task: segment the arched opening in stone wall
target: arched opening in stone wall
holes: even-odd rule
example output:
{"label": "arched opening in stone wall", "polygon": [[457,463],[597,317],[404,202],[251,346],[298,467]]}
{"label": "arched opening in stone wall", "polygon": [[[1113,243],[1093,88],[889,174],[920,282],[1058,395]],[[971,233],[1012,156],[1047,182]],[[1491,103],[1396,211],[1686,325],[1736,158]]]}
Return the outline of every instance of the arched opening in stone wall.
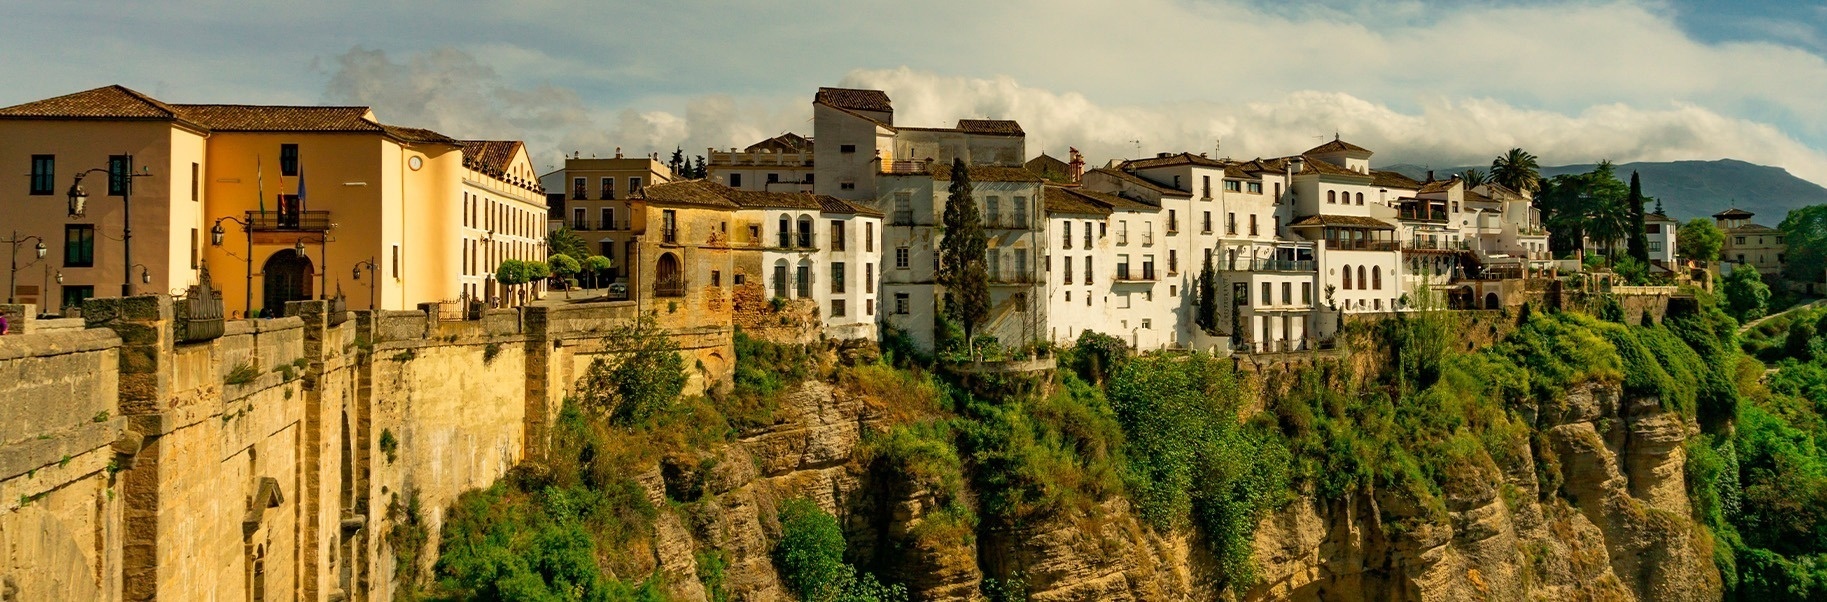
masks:
{"label": "arched opening in stone wall", "polygon": [[263,308],[269,310],[275,315],[283,314],[285,302],[311,299],[313,295],[312,282],[314,272],[311,260],[292,249],[283,249],[270,256],[262,267],[263,287]]}

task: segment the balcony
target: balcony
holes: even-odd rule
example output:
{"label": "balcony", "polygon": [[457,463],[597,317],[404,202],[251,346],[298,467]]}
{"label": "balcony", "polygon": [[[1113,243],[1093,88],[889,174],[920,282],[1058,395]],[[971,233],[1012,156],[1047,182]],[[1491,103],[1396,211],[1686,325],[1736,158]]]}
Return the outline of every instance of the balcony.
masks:
{"label": "balcony", "polygon": [[1231,264],[1218,266],[1219,271],[1258,272],[1302,272],[1309,273],[1316,272],[1317,266],[1316,262],[1312,260],[1272,259],[1260,259],[1240,258]]}
{"label": "balcony", "polygon": [[667,244],[678,244],[679,230],[676,226],[674,227],[663,227],[661,231],[662,237],[662,241]]}
{"label": "balcony", "polygon": [[923,174],[928,172],[929,168],[929,163],[922,160],[894,160],[890,161],[884,161],[881,165],[882,173],[889,174]]}
{"label": "balcony", "polygon": [[1423,221],[1443,223],[1448,221],[1448,212],[1443,208],[1430,211],[1414,208],[1408,206],[1404,206],[1399,210],[1398,219],[1405,221]]}
{"label": "balcony", "polygon": [[1417,239],[1404,242],[1402,246],[1403,250],[1431,250],[1450,251],[1469,250],[1470,246],[1466,241],[1436,240]]}
{"label": "balcony", "polygon": [[331,225],[331,211],[278,212],[274,211],[261,212],[257,211],[247,211],[245,216],[251,230],[257,232],[284,231],[307,232],[327,232]]}
{"label": "balcony", "polygon": [[1395,241],[1373,240],[1326,240],[1328,250],[1359,251],[1396,251],[1401,244]]}
{"label": "balcony", "polygon": [[1139,271],[1131,270],[1129,265],[1119,263],[1115,280],[1119,282],[1152,282],[1157,280],[1155,272],[1151,264],[1144,264],[1143,268]]}

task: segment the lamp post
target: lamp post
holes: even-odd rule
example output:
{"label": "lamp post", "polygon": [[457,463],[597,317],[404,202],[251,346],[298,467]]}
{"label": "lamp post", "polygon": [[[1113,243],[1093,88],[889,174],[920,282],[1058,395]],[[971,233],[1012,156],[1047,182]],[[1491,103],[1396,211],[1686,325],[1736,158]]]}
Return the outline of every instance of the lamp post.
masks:
{"label": "lamp post", "polygon": [[134,287],[131,277],[131,270],[135,265],[132,260],[131,247],[131,197],[133,178],[150,177],[149,171],[144,170],[140,173],[133,173],[133,156],[128,154],[119,156],[121,171],[117,174],[112,168],[95,168],[78,172],[68,193],[69,206],[68,211],[70,217],[84,217],[86,210],[87,194],[82,187],[82,181],[88,174],[97,172],[108,173],[112,177],[118,177],[123,201],[123,264],[125,268],[122,284],[122,296],[134,296]]}
{"label": "lamp post", "polygon": [[376,276],[377,267],[372,257],[368,259],[357,263],[353,269],[353,276],[354,280],[359,282],[362,270],[366,268],[370,275],[370,311],[376,309],[377,297],[377,289],[378,279]]}
{"label": "lamp post", "polygon": [[149,269],[143,264],[133,264],[129,270],[130,273],[132,268],[136,268],[140,269],[141,281],[144,284],[149,284],[151,280],[150,278]]}
{"label": "lamp post", "polygon": [[[45,293],[40,297],[46,301],[48,306],[49,295],[48,286],[49,288],[51,268],[48,262],[45,264],[46,278],[44,285]],[[64,282],[64,277],[60,269],[55,274],[55,281],[61,286]],[[41,308],[41,313],[53,313],[49,307]],[[62,312],[62,307],[57,309],[56,313],[60,315]],[[60,307],[62,304],[62,299],[60,294]]]}
{"label": "lamp post", "polygon": [[20,245],[29,240],[35,240],[34,250],[37,258],[32,263],[45,259],[48,250],[42,238],[34,235],[21,237],[15,229],[10,240],[0,240],[0,242],[11,245],[11,259],[9,275],[9,285],[7,291],[7,304],[15,303],[16,279],[17,270],[21,266],[17,266],[17,256]]}
{"label": "lamp post", "polygon": [[251,250],[251,224],[247,221],[231,216],[226,216],[216,219],[211,230],[211,240],[212,246],[220,247],[223,243],[224,237],[226,232],[222,225],[224,221],[234,222],[241,226],[246,238],[246,248],[244,260],[246,267],[246,276],[244,288],[244,303],[243,316],[248,315],[251,311],[252,267],[253,256]]}
{"label": "lamp post", "polygon": [[306,242],[314,242],[320,245],[320,257],[319,264],[317,269],[320,277],[320,284],[315,298],[322,299],[327,299],[326,288],[327,290],[327,235],[314,238],[308,238],[302,237],[297,240],[293,250],[301,256],[306,254]]}

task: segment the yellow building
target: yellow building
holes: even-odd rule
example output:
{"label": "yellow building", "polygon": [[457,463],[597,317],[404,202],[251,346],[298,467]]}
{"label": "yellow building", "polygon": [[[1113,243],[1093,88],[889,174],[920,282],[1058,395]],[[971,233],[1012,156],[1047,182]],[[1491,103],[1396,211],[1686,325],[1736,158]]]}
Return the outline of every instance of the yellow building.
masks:
{"label": "yellow building", "polygon": [[1717,227],[1721,229],[1725,236],[1720,255],[1723,262],[1754,266],[1765,278],[1781,275],[1786,256],[1786,244],[1782,233],[1777,229],[1751,222],[1754,213],[1736,208],[1732,208],[1713,215]]}
{"label": "yellow building", "polygon": [[703,180],[692,180],[644,187],[630,202],[633,251],[630,263],[630,290],[642,313],[657,316],[661,325],[684,333],[697,328],[727,328],[731,322],[731,294],[733,267],[729,230],[738,205],[726,197],[727,189]]}
{"label": "yellow building", "polygon": [[563,207],[554,211],[550,229],[569,228],[587,243],[590,252],[610,259],[613,265],[610,276],[619,279],[626,278],[630,273],[627,261],[633,242],[632,221],[629,200],[639,195],[649,186],[672,182],[676,176],[666,164],[651,156],[633,158],[623,157],[618,149],[615,158],[567,158],[564,169],[543,175],[546,188],[555,192],[564,191]]}
{"label": "yellow building", "polygon": [[[454,301],[467,291],[479,296],[500,259],[543,259],[544,196],[518,143],[469,143],[479,157],[465,161],[466,144],[429,130],[382,124],[367,107],[169,104],[120,86],[111,86],[0,109],[0,163],[25,168],[0,175],[0,208],[15,220],[22,235],[43,236],[62,265],[63,288],[38,296],[46,306],[71,305],[88,296],[119,294],[117,284],[129,276],[142,292],[179,293],[197,281],[206,265],[231,315],[270,309],[279,313],[285,301],[345,294],[351,308],[411,309],[424,302]],[[119,256],[124,213],[113,178],[97,176],[83,182],[91,197],[83,215],[71,215],[63,198],[77,170],[122,165],[129,154],[137,176],[131,179],[133,269]],[[212,230],[219,226],[220,244],[212,244]]]}

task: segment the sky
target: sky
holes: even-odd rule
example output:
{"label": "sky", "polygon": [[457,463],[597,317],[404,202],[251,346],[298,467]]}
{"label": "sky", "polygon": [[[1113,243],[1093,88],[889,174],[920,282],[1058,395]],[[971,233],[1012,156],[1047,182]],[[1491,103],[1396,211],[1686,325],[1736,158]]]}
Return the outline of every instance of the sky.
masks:
{"label": "sky", "polygon": [[900,125],[944,126],[963,118],[1016,118],[1028,133],[1028,153],[1061,156],[1073,145],[1095,162],[1181,150],[1241,158],[1295,154],[1336,135],[1375,151],[1374,164],[1480,165],[1513,146],[1528,149],[1546,165],[1728,158],[1784,167],[1807,180],[1827,182],[1827,5],[1770,0],[1478,1],[1415,0],[1270,3],[1227,0],[999,1],[756,0],[639,2],[564,0],[437,0],[270,2],[250,0],[87,0],[76,2],[14,0],[0,5],[0,107],[117,83],[171,102],[368,105],[387,123],[432,128],[454,137],[525,139],[543,172],[571,152],[601,156],[741,146],[790,130],[810,136],[810,102],[817,86],[878,87],[893,97]]}

